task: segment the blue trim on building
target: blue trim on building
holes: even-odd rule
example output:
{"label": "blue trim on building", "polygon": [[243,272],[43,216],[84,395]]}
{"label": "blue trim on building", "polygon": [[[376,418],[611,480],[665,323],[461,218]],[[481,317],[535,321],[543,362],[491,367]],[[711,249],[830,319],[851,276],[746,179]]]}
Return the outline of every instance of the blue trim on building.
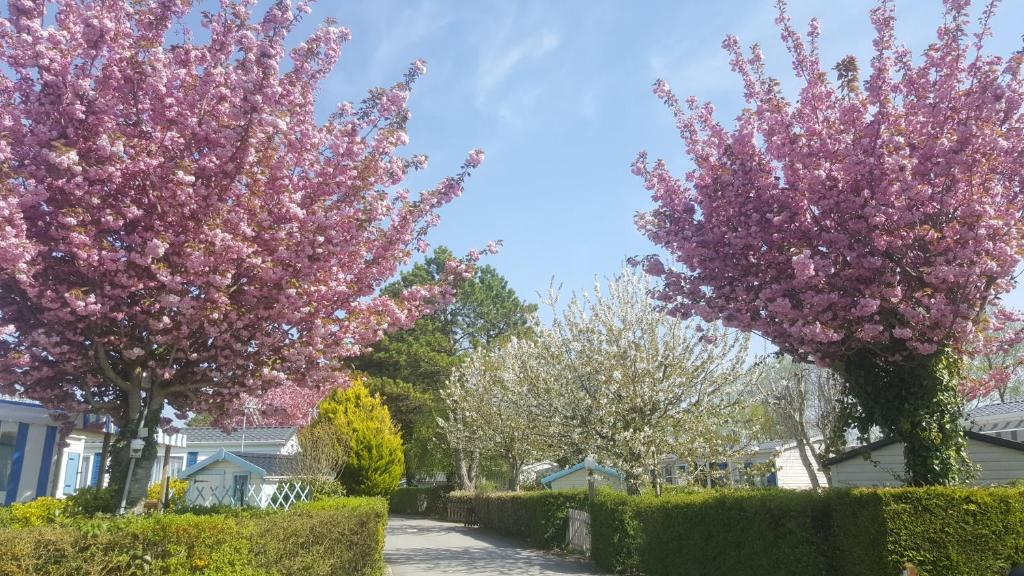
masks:
{"label": "blue trim on building", "polygon": [[57,434],[57,426],[47,426],[44,442],[38,478],[36,488],[36,498],[47,496],[51,468],[53,465],[53,455]]}
{"label": "blue trim on building", "polygon": [[29,424],[21,422],[18,427],[15,449],[13,455],[5,498],[5,505],[9,505],[16,501],[18,491],[20,487],[20,483],[23,465],[25,457],[25,451],[29,429]]}
{"label": "blue trim on building", "polygon": [[0,404],[8,404],[22,406],[37,408],[41,410],[46,410],[46,408],[37,402],[27,401],[10,400],[6,399],[0,399]]}
{"label": "blue trim on building", "polygon": [[[541,483],[546,485],[569,474],[584,468],[586,463],[581,462],[573,466],[552,474],[542,479]],[[622,476],[620,472],[613,468],[596,465],[593,471],[620,479],[622,479]]]}
{"label": "blue trim on building", "polygon": [[102,462],[102,452],[98,452],[93,454],[93,460],[91,476],[89,485],[92,487],[97,487],[99,478],[101,473],[100,467]]}

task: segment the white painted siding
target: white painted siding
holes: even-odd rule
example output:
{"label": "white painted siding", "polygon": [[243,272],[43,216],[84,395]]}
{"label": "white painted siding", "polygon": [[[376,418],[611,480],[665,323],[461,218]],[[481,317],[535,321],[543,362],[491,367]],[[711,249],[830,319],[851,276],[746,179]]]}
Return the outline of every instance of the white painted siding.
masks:
{"label": "white painted siding", "polygon": [[[897,486],[902,484],[897,478],[904,475],[903,443],[895,443],[871,452],[870,459],[878,462],[877,466],[859,456],[836,464],[831,467],[834,485],[838,487],[867,486]],[[975,484],[982,485],[1002,484],[1017,479],[1024,478],[1024,452],[972,439],[967,439],[968,453],[972,462],[981,468]]]}
{"label": "white painted siding", "polygon": [[[589,486],[587,482],[588,472],[586,469],[582,468],[573,472],[551,482],[551,490],[585,489]],[[602,473],[601,471],[595,470],[594,474],[596,478],[595,482],[597,487],[610,487],[616,490],[624,490],[623,482],[619,478]]]}
{"label": "white painted siding", "polygon": [[[800,458],[799,451],[795,444],[788,446],[775,457],[778,487],[790,489],[809,489],[813,487],[810,478],[804,465]],[[825,475],[814,463],[813,456],[809,454],[807,455],[815,469],[817,478],[820,486],[824,487],[828,485]]]}

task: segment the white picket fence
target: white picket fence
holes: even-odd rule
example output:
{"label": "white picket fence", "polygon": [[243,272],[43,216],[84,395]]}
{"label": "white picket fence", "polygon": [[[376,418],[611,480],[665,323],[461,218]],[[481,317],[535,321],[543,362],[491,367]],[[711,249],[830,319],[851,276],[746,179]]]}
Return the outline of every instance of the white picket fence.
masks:
{"label": "white picket fence", "polygon": [[311,489],[309,485],[297,482],[284,482],[276,484],[252,484],[247,486],[243,495],[231,487],[224,486],[204,485],[191,484],[185,494],[186,503],[190,506],[211,506],[254,507],[287,510],[297,503],[308,501],[311,497]]}
{"label": "white picket fence", "polygon": [[591,548],[591,521],[589,513],[582,510],[570,509],[568,517],[567,538],[567,544],[569,549],[583,552],[589,556]]}

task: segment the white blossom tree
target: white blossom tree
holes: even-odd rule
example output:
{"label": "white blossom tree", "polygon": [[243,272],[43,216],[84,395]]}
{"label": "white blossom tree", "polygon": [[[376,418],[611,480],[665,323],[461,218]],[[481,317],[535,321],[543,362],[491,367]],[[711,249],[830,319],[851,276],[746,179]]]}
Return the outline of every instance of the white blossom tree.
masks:
{"label": "white blossom tree", "polygon": [[534,404],[537,395],[530,390],[532,385],[530,364],[538,360],[536,345],[529,341],[514,338],[503,344],[476,350],[454,371],[442,394],[448,409],[448,417],[440,422],[450,441],[456,456],[459,479],[464,489],[472,489],[481,452],[499,456],[507,465],[509,490],[518,491],[523,465],[542,455],[547,439],[537,417],[540,412]]}
{"label": "white blossom tree", "polygon": [[532,360],[522,369],[532,383],[531,391],[542,418],[555,426],[552,433],[568,452],[578,455],[593,453],[602,461],[623,471],[630,491],[636,492],[658,467],[659,461],[669,453],[692,455],[706,453],[717,431],[735,437],[736,414],[753,376],[747,360],[749,336],[695,320],[683,321],[666,316],[649,297],[651,287],[646,277],[628,268],[602,288],[597,282],[591,294],[574,295],[560,314],[557,308],[557,292],[553,290],[548,302],[555,314],[551,328],[540,333]]}

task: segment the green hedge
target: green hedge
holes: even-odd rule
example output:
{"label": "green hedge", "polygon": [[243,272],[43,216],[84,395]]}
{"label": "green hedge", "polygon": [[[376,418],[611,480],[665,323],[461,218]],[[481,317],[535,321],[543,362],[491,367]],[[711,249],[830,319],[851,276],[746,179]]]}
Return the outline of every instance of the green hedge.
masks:
{"label": "green hedge", "polygon": [[447,496],[450,503],[472,506],[481,526],[492,529],[501,534],[523,540],[536,547],[548,549],[564,547],[567,533],[567,521],[569,508],[585,509],[587,504],[586,491],[569,490],[565,491],[507,492],[481,493],[453,492]]}
{"label": "green hedge", "polygon": [[332,575],[375,576],[383,573],[382,555],[386,520],[386,502],[377,498],[332,498],[298,506],[287,512],[197,515],[191,514],[160,514],[125,518],[65,519],[53,524],[16,528],[0,528],[0,575],[97,576],[103,574],[147,574],[180,576],[195,574],[248,576],[267,575]]}
{"label": "green hedge", "polygon": [[404,487],[397,489],[389,498],[389,509],[391,513],[441,517],[445,515],[446,497],[453,488],[446,486],[437,486],[433,487]]}
{"label": "green hedge", "polygon": [[1024,491],[1017,489],[983,488],[905,488],[881,489],[834,490],[823,493],[774,490],[723,491],[655,497],[631,497],[602,491],[591,507],[593,560],[601,568],[622,574],[722,576],[740,574],[758,574],[764,576],[897,576],[906,561],[915,564],[921,576],[1005,576],[1013,564],[1024,564]]}

